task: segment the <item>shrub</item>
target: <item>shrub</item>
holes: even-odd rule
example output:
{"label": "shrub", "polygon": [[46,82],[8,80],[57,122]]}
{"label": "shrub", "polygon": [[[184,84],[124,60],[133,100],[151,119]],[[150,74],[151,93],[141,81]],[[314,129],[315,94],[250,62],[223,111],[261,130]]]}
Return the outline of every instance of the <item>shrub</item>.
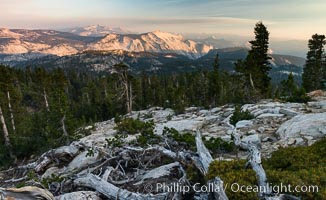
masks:
{"label": "shrub", "polygon": [[[319,186],[319,192],[296,193],[296,192],[288,193],[300,197],[303,199],[324,199],[326,192],[326,137],[309,147],[294,147],[281,149],[273,153],[272,157],[263,161],[263,165],[267,175],[268,182],[275,186],[291,184],[293,186]],[[207,177],[207,178],[211,179],[218,175],[224,181],[224,185],[229,186],[234,183],[238,183],[241,185],[249,185],[253,186],[257,184],[256,176],[252,169],[243,169],[247,160],[237,160],[233,161],[215,161],[211,163]],[[255,193],[233,193],[228,186],[226,191],[229,199],[258,199]]]}
{"label": "shrub", "polygon": [[131,135],[138,134],[146,132],[146,133],[153,132],[154,128],[154,122],[152,121],[148,122],[144,122],[138,119],[126,118],[117,123],[117,126],[114,128],[116,129],[118,134],[127,134]]}
{"label": "shrub", "polygon": [[142,134],[138,136],[136,141],[138,145],[143,146],[143,147],[148,145],[157,144],[161,141],[161,137],[157,135],[154,134],[153,129],[152,131],[144,132],[140,133]]}
{"label": "shrub", "polygon": [[210,164],[209,171],[207,177],[208,179],[212,179],[217,176],[218,176],[222,179],[224,183],[224,187],[226,187],[226,193],[229,199],[246,200],[250,199],[251,200],[258,200],[258,194],[253,192],[254,193],[245,192],[247,193],[239,192],[232,192],[231,188],[232,184],[238,184],[241,186],[253,186],[257,185],[257,179],[255,173],[252,169],[245,169],[244,167],[247,161],[243,160],[236,160],[234,161],[214,161]]}
{"label": "shrub", "polygon": [[145,146],[151,144],[155,144],[159,143],[161,139],[160,136],[155,135],[154,132],[154,121],[144,122],[138,119],[126,118],[127,119],[122,119],[117,125],[115,128],[117,130],[117,134],[114,138],[110,139],[107,140],[109,146],[121,146],[123,143],[123,137],[118,135],[133,135],[138,134],[139,134],[135,142],[136,143],[141,146]]}
{"label": "shrub", "polygon": [[[180,145],[181,145],[185,148],[191,150],[196,151],[196,144],[195,135],[191,133],[182,133],[182,134],[175,129],[174,128],[170,128],[164,127],[163,134],[165,136],[175,141]],[[215,154],[220,153],[230,152],[234,151],[235,147],[233,143],[234,142],[228,142],[224,141],[220,138],[211,138],[207,141],[205,137],[202,137],[203,141],[205,145],[211,152]]]}
{"label": "shrub", "polygon": [[234,143],[232,142],[227,142],[223,140],[220,138],[211,138],[208,140],[204,140],[205,145],[212,153],[216,154],[223,153],[232,152],[236,149]]}
{"label": "shrub", "polygon": [[163,134],[163,135],[172,140],[178,143],[179,145],[180,146],[186,149],[192,150],[194,151],[196,150],[196,146],[195,135],[191,133],[182,133],[184,134],[179,133],[176,129],[172,128],[164,127]]}
{"label": "shrub", "polygon": [[119,134],[121,135],[115,135],[113,138],[105,139],[107,143],[107,146],[113,148],[117,147],[121,147],[124,143],[123,139],[127,137],[127,135],[123,134]]}
{"label": "shrub", "polygon": [[254,117],[250,112],[246,110],[247,111],[241,111],[241,107],[236,105],[235,110],[231,118],[230,119],[230,123],[235,126],[238,121],[245,120],[249,120],[254,118]]}

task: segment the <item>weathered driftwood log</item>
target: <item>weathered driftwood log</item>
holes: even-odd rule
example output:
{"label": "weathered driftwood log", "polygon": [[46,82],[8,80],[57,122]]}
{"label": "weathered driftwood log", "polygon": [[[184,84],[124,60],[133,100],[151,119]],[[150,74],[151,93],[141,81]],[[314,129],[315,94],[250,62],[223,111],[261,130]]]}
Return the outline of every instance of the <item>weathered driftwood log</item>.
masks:
{"label": "weathered driftwood log", "polygon": [[29,185],[28,187],[18,188],[10,188],[6,189],[0,188],[0,199],[9,200],[33,200],[37,199],[42,200],[54,200],[54,198],[52,194],[49,191],[35,187],[31,187]]}
{"label": "weathered driftwood log", "polygon": [[268,196],[271,196],[272,190],[271,192],[269,186],[268,188],[267,177],[265,171],[262,166],[261,155],[260,151],[258,149],[255,145],[249,145],[248,147],[250,155],[249,156],[249,160],[247,164],[248,167],[250,165],[255,172],[258,179],[258,184],[260,188],[262,188],[259,193],[259,198],[263,199]]}
{"label": "weathered driftwood log", "polygon": [[[201,169],[198,169],[205,175],[207,174],[209,167],[210,163],[214,160],[213,159],[210,153],[206,147],[202,140],[202,136],[199,130],[197,130],[196,135],[196,141],[197,153],[199,156],[198,160],[201,164]],[[228,198],[224,190],[223,182],[219,177],[215,177],[213,180],[209,180],[208,183],[209,184],[213,184],[214,192],[212,192],[211,196],[216,200],[228,200]]]}
{"label": "weathered driftwood log", "polygon": [[[169,193],[163,193],[154,195],[152,194],[146,194],[134,193],[124,189],[119,188],[112,184],[95,175],[91,174],[89,174],[85,176],[74,180],[74,185],[81,187],[85,187],[94,189],[95,190],[110,199],[129,200],[163,200],[167,198],[168,194]],[[156,188],[150,186],[148,186],[150,187],[146,189],[150,189],[151,190]]]}
{"label": "weathered driftwood log", "polygon": [[258,195],[261,200],[288,200],[286,199],[293,200],[299,200],[300,198],[295,197],[295,196],[283,194],[277,194],[273,193],[268,186],[267,178],[266,173],[262,166],[261,154],[257,146],[257,144],[252,143],[248,143],[242,142],[240,138],[240,134],[237,132],[237,128],[229,123],[227,120],[227,124],[233,129],[232,134],[234,142],[235,145],[241,147],[241,148],[249,151],[249,155],[248,159],[249,159],[246,165],[246,167],[251,166],[251,168],[255,171],[258,181],[259,188],[261,188]]}
{"label": "weathered driftwood log", "polygon": [[138,185],[143,183],[146,180],[151,179],[155,179],[166,176],[170,175],[172,170],[175,168],[177,168],[181,167],[180,163],[179,162],[176,162],[172,163],[165,165],[159,167],[151,170],[147,172],[147,173],[140,177],[139,178],[138,182],[133,185]]}
{"label": "weathered driftwood log", "polygon": [[52,149],[44,153],[34,162],[27,164],[28,165],[19,166],[15,168],[11,168],[1,172],[6,174],[15,171],[24,171],[28,172],[30,170],[35,170],[35,172],[40,172],[44,171],[49,164],[53,162],[56,162],[61,161],[66,162],[70,161],[79,153],[79,149],[74,145],[68,145],[70,146],[66,146],[60,147],[56,149]]}
{"label": "weathered driftwood log", "polygon": [[157,151],[158,151],[167,156],[168,157],[172,158],[173,159],[177,159],[178,157],[178,155],[176,153],[161,146],[153,146],[155,147],[150,147],[146,149],[139,147],[126,147],[124,148],[131,151],[140,152]]}
{"label": "weathered driftwood log", "polygon": [[212,184],[215,189],[217,189],[217,191],[212,193],[213,194],[211,194],[214,200],[228,200],[228,198],[224,190],[224,184],[222,180],[218,177],[216,177],[212,180],[210,180],[209,179],[208,184]]}
{"label": "weathered driftwood log", "polygon": [[210,153],[203,143],[201,134],[199,130],[197,130],[196,135],[196,142],[197,152],[199,156],[199,160],[202,166],[201,169],[202,170],[204,175],[207,174],[209,167],[210,163],[214,160],[213,159]]}

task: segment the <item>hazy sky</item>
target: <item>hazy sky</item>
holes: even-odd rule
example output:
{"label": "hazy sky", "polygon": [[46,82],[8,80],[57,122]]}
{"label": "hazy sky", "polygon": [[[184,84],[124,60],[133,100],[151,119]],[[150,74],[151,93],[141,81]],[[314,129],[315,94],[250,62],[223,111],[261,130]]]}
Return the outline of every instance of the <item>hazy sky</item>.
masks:
{"label": "hazy sky", "polygon": [[19,28],[60,28],[98,24],[113,26],[120,26],[129,29],[133,31],[142,32],[157,30],[186,33],[213,33],[243,35],[245,36],[252,35],[254,24],[260,19],[267,25],[272,37],[279,38],[307,39],[314,33],[326,34],[326,0],[0,0],[0,27]]}

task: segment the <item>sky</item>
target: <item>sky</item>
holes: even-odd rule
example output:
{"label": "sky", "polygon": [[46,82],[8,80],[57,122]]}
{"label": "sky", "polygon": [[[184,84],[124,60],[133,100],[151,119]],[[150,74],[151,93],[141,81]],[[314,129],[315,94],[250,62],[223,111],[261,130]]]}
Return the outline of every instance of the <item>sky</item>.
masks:
{"label": "sky", "polygon": [[179,33],[212,33],[247,36],[253,35],[253,28],[256,22],[261,21],[266,25],[270,33],[272,38],[301,39],[309,39],[313,33],[326,34],[326,0],[0,0],[0,27],[12,28],[49,29],[54,29],[101,24],[99,25],[116,26],[138,32],[146,32],[157,30]]}

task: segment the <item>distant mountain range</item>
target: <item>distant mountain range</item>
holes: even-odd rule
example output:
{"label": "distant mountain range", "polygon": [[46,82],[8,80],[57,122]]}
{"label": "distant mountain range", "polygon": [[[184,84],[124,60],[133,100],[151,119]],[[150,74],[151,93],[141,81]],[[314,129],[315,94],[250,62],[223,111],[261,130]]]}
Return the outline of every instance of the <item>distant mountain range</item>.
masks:
{"label": "distant mountain range", "polygon": [[[213,46],[199,43],[194,41],[185,39],[183,36],[165,32],[158,31],[141,34],[129,34],[125,35],[112,33],[100,37],[86,36],[82,36],[71,33],[51,30],[35,30],[13,29],[5,29],[3,27],[0,31],[0,54],[26,54],[26,53],[63,56],[70,55],[89,50],[103,50],[108,51],[117,49],[126,51],[143,52],[172,53],[177,53],[193,59],[199,58],[209,52],[209,50],[213,49]],[[76,33],[94,35],[93,33],[76,32]],[[98,32],[99,27],[92,27]]]}
{"label": "distant mountain range", "polygon": [[98,25],[92,25],[90,26],[82,27],[78,27],[62,29],[61,31],[66,32],[67,32],[81,36],[100,37],[102,37],[109,34],[132,34],[133,32],[122,28],[120,27],[113,27]]}
{"label": "distant mountain range", "polygon": [[[144,71],[148,73],[162,73],[181,72],[199,70],[211,70],[216,54],[220,55],[220,63],[221,69],[233,72],[234,68],[234,64],[237,60],[246,58],[248,51],[247,47],[222,48],[238,44],[214,37],[204,38],[197,38],[196,41],[185,39],[182,35],[158,31],[140,34],[132,34],[120,28],[112,28],[97,25],[83,28],[77,28],[71,29],[66,32],[50,30],[0,29],[0,62],[8,65],[20,67],[29,66],[43,66],[49,68],[59,67],[96,72],[110,71],[115,64],[123,62],[129,65],[133,73],[137,74]],[[292,71],[297,77],[301,76],[305,59],[300,57],[275,54],[271,54],[272,60],[270,61],[272,66],[271,75],[276,80],[282,80]]]}

